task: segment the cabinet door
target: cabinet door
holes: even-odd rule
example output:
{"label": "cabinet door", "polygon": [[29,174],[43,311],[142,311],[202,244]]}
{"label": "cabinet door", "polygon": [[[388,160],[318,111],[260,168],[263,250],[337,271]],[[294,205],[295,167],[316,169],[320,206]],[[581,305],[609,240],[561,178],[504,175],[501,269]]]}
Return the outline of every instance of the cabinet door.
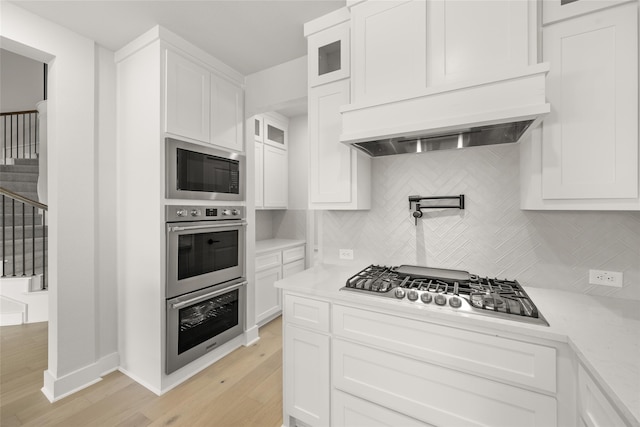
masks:
{"label": "cabinet door", "polygon": [[411,358],[334,338],[332,342],[332,384],[335,388],[430,424],[441,426],[475,425],[479,426],[530,427],[542,426],[553,427],[557,425],[557,401],[552,397],[461,372],[416,360]]}
{"label": "cabinet door", "polygon": [[619,3],[627,2],[630,0],[591,0],[587,1],[583,0],[546,0],[542,2],[542,20],[543,24],[548,24],[552,22],[577,16],[595,11],[600,9],[607,8]]}
{"label": "cabinet door", "polygon": [[343,80],[309,89],[309,133],[310,155],[310,198],[311,202],[351,203],[352,199],[351,191],[352,165],[352,156],[356,155],[350,148],[340,142],[341,124],[341,116],[339,110],[341,106],[349,103],[349,80]]}
{"label": "cabinet door", "polygon": [[332,427],[339,427],[428,427],[429,425],[415,419],[362,399],[357,398],[346,393],[335,390],[332,393]]}
{"label": "cabinet door", "polygon": [[274,283],[282,278],[281,267],[277,266],[256,273],[255,277],[256,293],[255,291],[256,324],[268,318],[281,311],[282,306],[280,290],[274,287]]}
{"label": "cabinet door", "polygon": [[637,6],[635,2],[546,26],[543,30],[544,59],[552,64],[547,79],[547,96],[552,111],[543,124],[542,161],[542,194],[544,199],[603,199],[638,198],[638,61]]}
{"label": "cabinet door", "polygon": [[254,158],[255,160],[255,204],[256,208],[262,208],[264,205],[264,163],[264,144],[254,140],[255,154]]}
{"label": "cabinet door", "polygon": [[263,120],[262,116],[257,115],[253,117],[254,140],[257,141],[264,142],[263,125]]}
{"label": "cabinet door", "polygon": [[268,116],[264,116],[263,119],[264,143],[286,150],[288,146],[288,124],[277,121]]}
{"label": "cabinet door", "polygon": [[328,426],[330,414],[330,385],[329,381],[330,371],[329,366],[330,360],[330,340],[329,336],[309,331],[290,325],[286,323],[284,341],[284,399],[285,413],[283,418],[291,416],[311,426]]}
{"label": "cabinet door", "polygon": [[287,151],[272,147],[268,145],[264,145],[264,208],[286,208],[288,203],[288,160]]}
{"label": "cabinet door", "polygon": [[240,152],[243,151],[242,123],[244,122],[243,115],[243,92],[242,88],[224,79],[212,74],[211,79],[211,142],[216,145]]}
{"label": "cabinet door", "polygon": [[579,418],[580,424],[589,427],[598,427],[623,426],[627,425],[609,402],[605,396],[586,371],[582,365],[578,366],[578,398]]}
{"label": "cabinet door", "polygon": [[457,82],[472,78],[487,76],[512,68],[520,69],[529,65],[529,51],[530,27],[532,32],[531,36],[535,41],[535,18],[529,26],[529,1],[476,1],[442,0],[427,3],[427,31],[427,85],[431,86]]}
{"label": "cabinet door", "polygon": [[166,79],[165,120],[166,132],[209,143],[210,111],[210,71],[194,63],[172,51],[166,50]]}
{"label": "cabinet door", "polygon": [[371,1],[358,4],[351,9],[352,17],[352,74],[354,101],[358,103],[377,100],[381,98],[390,97],[398,98],[412,95],[426,86],[426,31],[427,25],[426,0],[405,0],[403,1]]}
{"label": "cabinet door", "polygon": [[294,274],[304,271],[305,267],[305,260],[303,259],[299,259],[301,260],[294,261],[290,263],[286,264],[283,265],[283,277],[285,278]]}
{"label": "cabinet door", "polygon": [[350,56],[349,23],[347,22],[310,36],[308,40],[308,54],[309,86],[314,86],[349,77],[350,73]]}

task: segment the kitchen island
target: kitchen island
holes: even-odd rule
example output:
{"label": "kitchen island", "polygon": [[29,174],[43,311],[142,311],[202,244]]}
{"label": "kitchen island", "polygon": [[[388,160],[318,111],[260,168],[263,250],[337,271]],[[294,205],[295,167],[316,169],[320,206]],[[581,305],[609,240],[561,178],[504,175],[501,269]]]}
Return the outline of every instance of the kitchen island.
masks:
{"label": "kitchen island", "polygon": [[[374,420],[380,425],[441,425],[450,423],[505,425],[599,425],[640,425],[640,302],[578,294],[539,288],[525,289],[551,326],[543,326],[455,311],[432,304],[372,296],[339,290],[362,266],[321,265],[275,283],[284,293],[284,426],[296,425],[298,420],[309,425],[363,425]],[[411,389],[420,393],[406,395]]]}

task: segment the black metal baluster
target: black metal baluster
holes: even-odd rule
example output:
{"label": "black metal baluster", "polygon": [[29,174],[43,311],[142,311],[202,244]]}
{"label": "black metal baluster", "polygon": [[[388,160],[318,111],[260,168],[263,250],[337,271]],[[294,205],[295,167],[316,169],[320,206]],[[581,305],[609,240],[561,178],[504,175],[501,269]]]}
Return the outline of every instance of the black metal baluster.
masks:
{"label": "black metal baluster", "polygon": [[35,223],[36,225],[35,216],[35,206],[32,206],[32,215],[34,219],[32,222],[32,276],[35,276],[35,233],[36,235],[35,228]]}
{"label": "black metal baluster", "polygon": [[2,277],[6,276],[5,268],[6,248],[5,244],[6,240],[5,231],[6,224],[5,223],[5,196],[3,193],[2,198],[2,253],[3,257],[2,262],[3,262],[2,269]]}
{"label": "black metal baluster", "polygon": [[12,276],[16,276],[15,271],[15,201],[16,200],[12,199],[12,269]]}
{"label": "black metal baluster", "polygon": [[46,248],[46,212],[47,211],[43,210],[43,249],[42,247],[43,255],[43,272],[42,289],[45,290],[48,288],[46,281],[46,252],[45,254]]}
{"label": "black metal baluster", "polygon": [[[22,276],[26,276],[26,244],[25,223],[25,209],[26,205],[23,201],[22,204],[22,254],[23,258],[22,263],[22,268],[23,272]],[[24,151],[23,149],[23,153],[24,155]]]}

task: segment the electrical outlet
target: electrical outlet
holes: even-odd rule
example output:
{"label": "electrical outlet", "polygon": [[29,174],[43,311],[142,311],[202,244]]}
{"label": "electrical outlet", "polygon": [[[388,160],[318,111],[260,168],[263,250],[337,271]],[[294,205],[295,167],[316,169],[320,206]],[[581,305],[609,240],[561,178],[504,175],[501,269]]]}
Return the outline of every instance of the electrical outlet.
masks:
{"label": "electrical outlet", "polygon": [[345,260],[353,260],[354,258],[353,250],[351,249],[339,249],[339,258]]}
{"label": "electrical outlet", "polygon": [[623,283],[623,273],[621,272],[608,271],[598,270],[589,270],[589,284],[617,287],[622,287]]}

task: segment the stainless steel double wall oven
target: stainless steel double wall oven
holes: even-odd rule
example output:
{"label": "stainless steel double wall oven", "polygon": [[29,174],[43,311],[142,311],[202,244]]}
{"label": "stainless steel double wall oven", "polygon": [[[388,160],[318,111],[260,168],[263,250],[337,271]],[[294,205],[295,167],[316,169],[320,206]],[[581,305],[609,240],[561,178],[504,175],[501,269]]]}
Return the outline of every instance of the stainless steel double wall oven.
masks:
{"label": "stainless steel double wall oven", "polygon": [[167,265],[166,296],[166,374],[171,373],[244,332],[246,289],[244,248],[246,223],[243,206],[166,206],[166,243]]}

